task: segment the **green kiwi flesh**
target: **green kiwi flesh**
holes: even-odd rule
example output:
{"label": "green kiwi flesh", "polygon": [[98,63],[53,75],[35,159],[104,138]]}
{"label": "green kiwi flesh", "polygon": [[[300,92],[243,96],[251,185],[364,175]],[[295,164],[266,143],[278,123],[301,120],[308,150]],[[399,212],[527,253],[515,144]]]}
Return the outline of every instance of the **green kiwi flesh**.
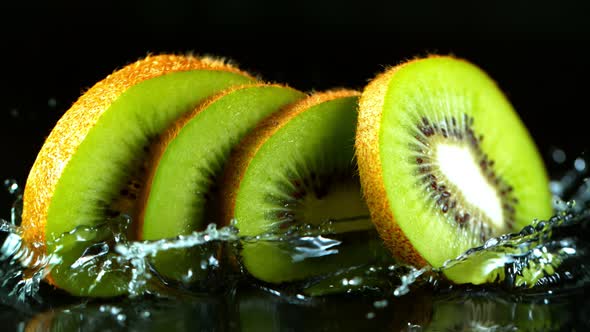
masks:
{"label": "green kiwi flesh", "polygon": [[[532,222],[534,218],[548,218],[552,215],[551,197],[545,168],[532,139],[510,104],[496,84],[481,70],[468,62],[449,57],[431,57],[410,62],[396,68],[389,78],[382,102],[379,137],[379,154],[386,197],[393,219],[417,252],[431,265],[439,267],[447,260],[458,256],[470,248],[481,245],[489,238],[520,229]],[[483,264],[480,269],[454,270],[446,276],[454,282],[479,284],[489,281]]]}
{"label": "green kiwi flesh", "polygon": [[[214,213],[215,187],[220,174],[233,146],[263,118],[285,106],[303,98],[305,94],[293,89],[276,85],[255,85],[239,87],[222,93],[196,110],[191,117],[167,144],[157,163],[151,179],[151,185],[144,207],[140,238],[146,240],[153,240],[189,234],[194,231],[202,231],[208,224],[216,222]],[[208,272],[200,267],[201,258],[196,250],[174,250],[159,254],[154,261],[155,267],[161,275],[171,279],[190,282],[194,280],[205,279],[200,275]]]}
{"label": "green kiwi flesh", "polygon": [[[97,226],[105,223],[111,202],[122,195],[120,191],[142,162],[146,149],[152,140],[182,114],[193,109],[203,99],[230,86],[252,82],[251,78],[233,72],[210,70],[193,70],[171,73],[147,80],[129,88],[111,104],[85,138],[67,165],[56,187],[48,213],[46,228],[47,251],[57,253],[61,260],[51,271],[54,282],[69,293],[81,296],[113,296],[126,293],[129,281],[126,272],[115,267],[97,279],[100,268],[95,262],[72,269],[72,265],[83,253],[90,244],[104,241],[113,235],[108,230]],[[75,234],[63,235],[73,230]],[[125,214],[130,211],[118,211]]]}
{"label": "green kiwi flesh", "polygon": [[[247,167],[234,191],[233,219],[242,236],[252,238],[242,242],[241,260],[243,265],[251,275],[264,282],[277,283],[301,280],[372,261],[372,248],[369,244],[372,234],[377,238],[368,215],[368,210],[360,194],[360,185],[355,175],[353,144],[357,117],[357,97],[351,95],[321,102],[287,119],[286,123],[278,123],[269,119],[249,134],[249,138],[259,136],[265,125],[273,127],[280,126],[274,133],[263,138],[255,153],[248,161]],[[298,260],[293,253],[294,244],[287,241],[264,240],[264,234],[279,235],[291,227],[307,225],[318,226],[329,223],[341,243],[332,254]],[[229,168],[230,178],[237,175]]]}

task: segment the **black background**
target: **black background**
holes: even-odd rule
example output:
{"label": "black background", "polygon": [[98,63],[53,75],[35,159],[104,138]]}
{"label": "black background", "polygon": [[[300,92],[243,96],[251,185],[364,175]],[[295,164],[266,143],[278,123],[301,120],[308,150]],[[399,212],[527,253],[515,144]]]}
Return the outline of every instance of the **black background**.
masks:
{"label": "black background", "polygon": [[[394,65],[406,59],[430,53],[454,54],[478,64],[496,80],[515,106],[547,161],[553,147],[563,148],[570,156],[578,154],[587,147],[588,127],[584,117],[588,110],[590,64],[587,45],[590,38],[590,2],[579,3],[556,1],[431,1],[348,2],[344,1],[291,2],[279,1],[206,1],[170,0],[165,2],[143,1],[62,1],[0,4],[0,65],[2,85],[0,91],[0,179],[15,178],[22,184],[45,137],[57,120],[82,92],[111,72],[149,53],[175,52],[219,55],[233,59],[242,68],[258,74],[270,81],[284,82],[303,90],[320,90],[338,86],[360,88],[385,66]],[[8,194],[0,191],[0,217],[7,217]]]}

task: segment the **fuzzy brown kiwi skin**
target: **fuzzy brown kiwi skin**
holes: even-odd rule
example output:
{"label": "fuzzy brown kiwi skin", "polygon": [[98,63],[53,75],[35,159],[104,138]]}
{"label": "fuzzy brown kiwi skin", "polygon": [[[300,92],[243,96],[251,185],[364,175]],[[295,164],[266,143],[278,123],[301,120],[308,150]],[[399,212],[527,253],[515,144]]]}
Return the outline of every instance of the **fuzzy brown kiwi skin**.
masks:
{"label": "fuzzy brown kiwi skin", "polygon": [[257,127],[251,131],[257,135],[250,134],[245,137],[236,147],[227,163],[222,179],[222,183],[220,192],[221,208],[221,220],[222,226],[229,225],[234,216],[236,197],[239,186],[253,157],[261,147],[266,140],[273,135],[293,118],[310,108],[324,102],[340,98],[356,96],[360,95],[358,91],[343,89],[337,89],[320,93],[316,93],[281,110],[272,114],[260,122]]}
{"label": "fuzzy brown kiwi skin", "polygon": [[[418,267],[429,265],[422,255],[417,251],[399,226],[391,212],[383,179],[379,143],[381,121],[385,96],[387,92],[391,78],[395,75],[397,71],[407,65],[419,60],[415,59],[401,64],[384,72],[371,81],[364,90],[359,101],[359,112],[355,143],[355,149],[359,171],[361,185],[365,199],[370,210],[371,218],[386,246],[393,254],[395,258]],[[429,58],[442,57],[434,55],[430,55]]]}
{"label": "fuzzy brown kiwi skin", "polygon": [[[175,55],[167,54],[163,55],[148,56],[115,72],[96,84],[82,95],[63,116],[57,123],[42,147],[30,172],[25,186],[22,217],[23,241],[36,255],[44,255],[46,250],[45,233],[48,211],[55,189],[64,169],[88,133],[94,126],[101,116],[118,97],[129,88],[143,81],[169,73],[199,69],[229,71],[252,77],[246,73],[226,63],[222,60],[206,57],[201,58],[190,55]],[[51,284],[53,280],[49,274],[47,279]]]}
{"label": "fuzzy brown kiwi skin", "polygon": [[197,106],[193,111],[184,114],[162,133],[155,143],[150,148],[150,153],[148,157],[148,172],[145,179],[144,186],[138,198],[138,205],[140,209],[137,217],[136,236],[138,240],[143,240],[143,228],[145,216],[145,211],[151,190],[152,183],[159,163],[169,143],[174,140],[182,129],[188,122],[221,98],[231,93],[245,88],[256,87],[287,87],[286,85],[265,83],[254,83],[252,84],[238,85],[226,89],[208,98]]}

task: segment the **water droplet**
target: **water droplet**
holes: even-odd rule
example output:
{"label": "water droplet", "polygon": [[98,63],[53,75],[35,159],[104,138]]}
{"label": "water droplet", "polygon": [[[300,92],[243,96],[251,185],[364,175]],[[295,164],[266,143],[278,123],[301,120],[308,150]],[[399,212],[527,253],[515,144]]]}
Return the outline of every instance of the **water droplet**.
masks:
{"label": "water droplet", "polygon": [[563,186],[561,182],[559,181],[551,181],[550,184],[550,189],[553,194],[559,196],[563,191]]}
{"label": "water droplet", "polygon": [[577,171],[580,172],[581,172],[585,171],[586,167],[586,164],[585,160],[581,158],[577,158],[574,162],[574,166]]}
{"label": "water droplet", "polygon": [[57,101],[54,97],[48,99],[48,106],[51,108],[55,108],[57,105]]}
{"label": "water droplet", "polygon": [[349,280],[348,284],[352,286],[357,286],[362,284],[362,280],[364,280],[360,277],[357,276]]}
{"label": "water droplet", "polygon": [[213,255],[209,257],[209,261],[208,262],[209,266],[214,267],[219,267],[219,263],[218,259],[214,256]]}
{"label": "water droplet", "polygon": [[20,111],[18,109],[14,108],[10,110],[10,115],[14,118],[15,118],[19,117],[20,113]]}
{"label": "water droplet", "polygon": [[189,268],[188,270],[182,277],[183,282],[187,284],[190,283],[194,274],[193,270]]}
{"label": "water droplet", "polygon": [[544,230],[547,226],[548,225],[547,222],[543,221],[539,221],[536,225],[535,227],[536,231],[539,231],[537,232]]}
{"label": "water droplet", "polygon": [[552,153],[552,158],[556,163],[560,164],[566,161],[566,155],[564,151],[560,149],[554,149]]}
{"label": "water droplet", "polygon": [[12,179],[7,179],[4,181],[4,185],[5,187],[11,195],[17,194],[19,189],[19,186],[16,180]]}
{"label": "water droplet", "polygon": [[278,290],[267,288],[264,289],[271,294],[272,294],[276,296],[280,296],[278,297],[282,296],[281,292],[278,291]]}
{"label": "water droplet", "polygon": [[499,240],[496,238],[492,238],[485,242],[484,247],[485,248],[489,248],[495,246],[499,243]]}
{"label": "water droplet", "polygon": [[565,247],[561,249],[565,254],[570,255],[575,255],[576,253],[576,249],[567,247]]}
{"label": "water droplet", "polygon": [[[423,331],[423,330],[422,326],[414,324],[412,324],[408,322],[407,325],[407,331],[410,332],[419,332]],[[489,329],[485,328],[483,328],[487,331]],[[493,331],[491,330],[490,330],[488,331]]]}
{"label": "water droplet", "polygon": [[535,228],[533,226],[529,225],[522,229],[520,233],[524,235],[529,235],[534,233],[535,232]]}
{"label": "water droplet", "polygon": [[378,309],[382,309],[388,306],[388,301],[387,299],[383,299],[385,300],[374,301],[373,306]]}

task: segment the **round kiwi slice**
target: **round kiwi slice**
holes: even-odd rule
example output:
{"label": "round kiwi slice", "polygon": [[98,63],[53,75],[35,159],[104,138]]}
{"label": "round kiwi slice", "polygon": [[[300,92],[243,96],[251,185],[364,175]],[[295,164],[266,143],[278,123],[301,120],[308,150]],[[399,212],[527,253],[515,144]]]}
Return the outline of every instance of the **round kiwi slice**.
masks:
{"label": "round kiwi slice", "polygon": [[[145,203],[139,215],[139,239],[154,240],[188,234],[196,230],[203,230],[210,223],[215,223],[218,218],[214,215],[218,178],[233,146],[264,117],[277,110],[304,97],[304,93],[287,87],[276,85],[258,84],[226,89],[181,118],[161,136],[161,141],[153,147],[154,157],[142,198]],[[176,250],[160,253],[155,260],[156,269],[164,276],[179,281],[192,281],[201,279],[208,272],[200,267],[201,260],[198,248],[194,250]]]}
{"label": "round kiwi slice", "polygon": [[[472,247],[481,245],[490,237],[518,229],[532,222],[534,218],[548,218],[552,212],[548,180],[542,161],[529,134],[510,104],[495,83],[482,71],[470,63],[451,57],[434,56],[408,62],[393,68],[380,75],[367,86],[361,98],[356,141],[356,148],[362,187],[375,224],[386,244],[398,258],[419,266],[429,264],[438,267]],[[484,270],[474,270],[446,276],[456,282],[486,283]]]}
{"label": "round kiwi slice", "polygon": [[[372,248],[368,243],[370,231],[375,232],[366,205],[361,196],[359,180],[356,176],[353,148],[357,114],[358,92],[346,90],[339,90],[315,94],[266,118],[239,144],[228,162],[223,183],[221,201],[224,224],[229,224],[232,220],[242,236],[253,239],[242,241],[241,262],[251,275],[265,282],[276,283],[294,281],[371,261]],[[333,250],[314,252],[318,255],[309,255],[307,243],[292,243],[285,241],[263,239],[265,234],[279,235],[295,227],[305,225],[317,226],[329,224],[341,244],[333,247],[334,243],[314,243],[321,246],[325,245]],[[315,241],[312,236],[300,240]],[[314,238],[321,242],[326,238]]]}
{"label": "round kiwi slice", "polygon": [[249,75],[219,60],[189,56],[162,55],[151,56],[122,68],[88,90],[62,117],[45,142],[32,168],[25,186],[23,216],[23,240],[34,250],[41,253],[56,254],[60,261],[52,269],[48,279],[53,284],[75,295],[112,296],[126,292],[128,284],[127,274],[121,267],[109,266],[106,273],[98,267],[96,260],[80,261],[82,255],[112,255],[106,246],[91,247],[92,242],[108,245],[113,239],[111,227],[103,227],[108,217],[120,214],[136,215],[137,191],[145,172],[144,160],[152,140],[182,114],[191,110],[206,97],[231,86],[255,81]]}

